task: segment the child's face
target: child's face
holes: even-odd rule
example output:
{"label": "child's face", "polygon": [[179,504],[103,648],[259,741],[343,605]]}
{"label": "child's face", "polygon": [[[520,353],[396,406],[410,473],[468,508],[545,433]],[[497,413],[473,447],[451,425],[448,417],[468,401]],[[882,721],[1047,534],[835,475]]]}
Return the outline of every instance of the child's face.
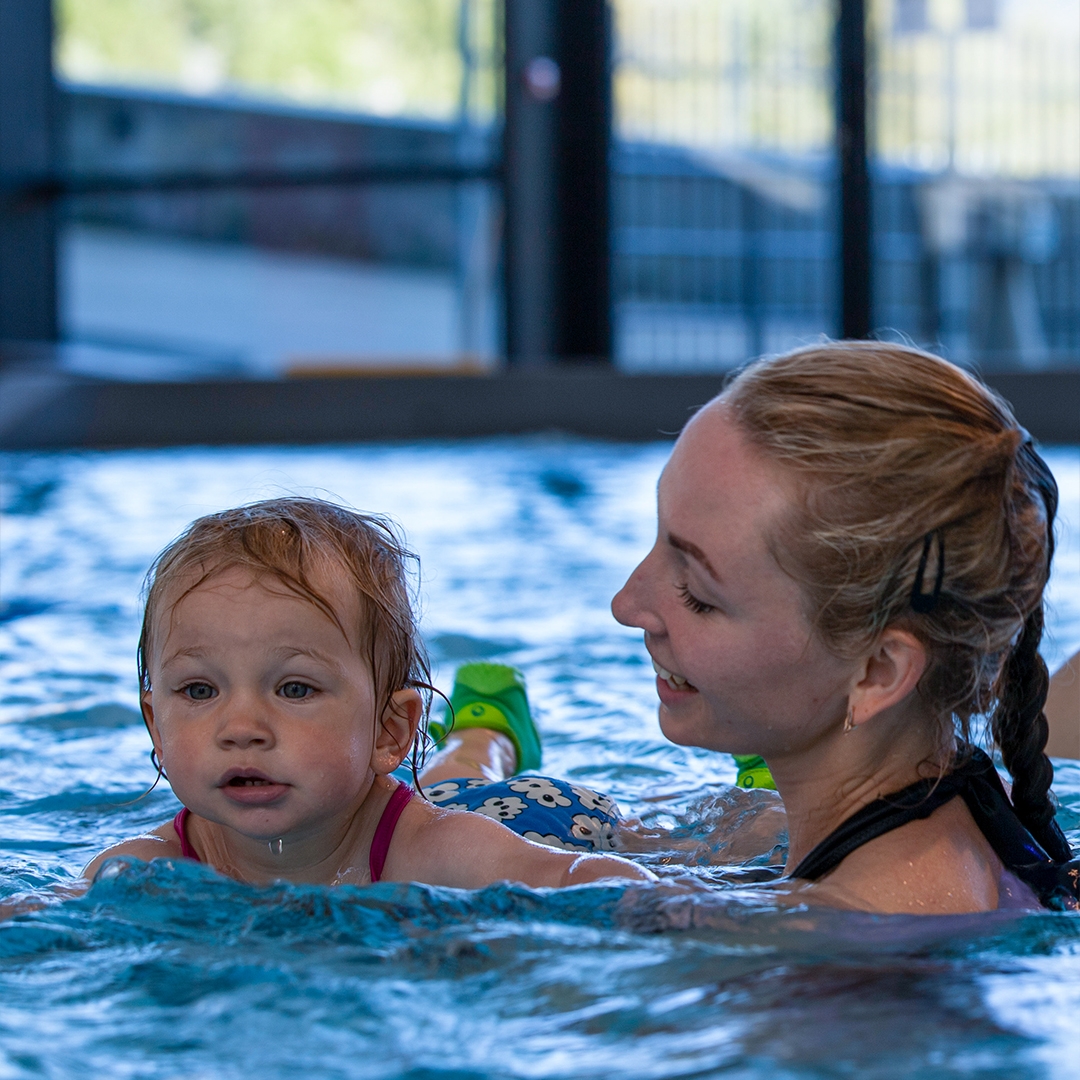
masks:
{"label": "child's face", "polygon": [[[214,575],[170,608],[164,606],[154,633],[150,668],[152,688],[143,698],[157,751],[177,797],[195,813],[254,839],[301,838],[354,816],[377,775],[391,771],[405,755],[420,711],[410,703],[415,691],[400,691],[394,698],[399,708],[377,716],[376,690],[367,660],[327,615],[272,577],[234,568]],[[316,584],[346,627],[358,625],[357,603],[326,574]],[[400,706],[409,717],[401,724]]]}

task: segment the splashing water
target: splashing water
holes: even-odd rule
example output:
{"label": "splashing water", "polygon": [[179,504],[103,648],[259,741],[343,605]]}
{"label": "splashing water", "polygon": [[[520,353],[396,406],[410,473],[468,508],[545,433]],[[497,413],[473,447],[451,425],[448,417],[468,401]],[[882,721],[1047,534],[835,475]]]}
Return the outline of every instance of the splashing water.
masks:
{"label": "splashing water", "polygon": [[[444,689],[461,659],[496,656],[525,668],[545,739],[545,770],[615,794],[625,813],[639,820],[634,855],[665,874],[693,874],[716,885],[710,894],[687,896],[673,884],[538,891],[503,885],[472,893],[414,885],[251,887],[189,862],[111,862],[88,894],[0,924],[0,1076],[250,1077],[255,1054],[260,1077],[731,1077],[1072,1076],[1080,1049],[1080,918],[1056,913],[918,919],[778,908],[753,885],[783,853],[770,795],[725,787],[735,774],[728,758],[665,743],[656,725],[652,674],[638,634],[615,625],[607,611],[609,598],[651,543],[655,483],[669,446],[612,446],[550,438],[404,447],[4,455],[0,579],[0,762],[0,898],[68,883],[98,849],[167,821],[178,807],[167,787],[131,804],[151,781],[133,663],[141,575],[157,551],[195,515],[281,492],[335,494],[356,506],[397,516],[423,560],[424,630]],[[1080,644],[1080,451],[1072,447],[1047,454],[1063,489],[1062,521],[1046,651],[1052,667]],[[1060,763],[1056,785],[1063,827],[1080,843],[1080,764]]]}

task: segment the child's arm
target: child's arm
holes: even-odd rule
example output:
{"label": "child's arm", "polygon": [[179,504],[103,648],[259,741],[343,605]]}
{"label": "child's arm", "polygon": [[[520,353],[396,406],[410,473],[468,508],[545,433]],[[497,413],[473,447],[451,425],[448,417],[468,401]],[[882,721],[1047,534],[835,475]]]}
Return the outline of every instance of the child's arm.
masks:
{"label": "child's arm", "polygon": [[54,886],[46,893],[31,893],[14,896],[0,903],[0,921],[45,908],[60,901],[76,898],[87,891],[104,862],[118,856],[129,856],[145,861],[165,857],[181,857],[180,844],[170,823],[150,834],[130,839],[107,849],[96,856],[87,864],[78,880],[68,884]]}
{"label": "child's arm", "polygon": [[611,878],[651,881],[657,880],[650,871],[618,856],[564,851],[531,842],[484,815],[469,812],[441,810],[414,799],[399,823],[385,864],[384,880],[412,880],[460,888],[480,888],[504,879],[535,887],[561,887]]}
{"label": "child's arm", "polygon": [[86,879],[80,879],[72,883],[53,885],[48,892],[31,892],[12,895],[0,902],[0,922],[20,915],[38,911],[65,900],[77,898],[85,893],[90,884]]}
{"label": "child's arm", "polygon": [[172,824],[168,823],[148,834],[124,841],[109,848],[99,854],[87,864],[82,873],[82,877],[87,883],[91,883],[105,861],[122,856],[128,856],[144,861],[160,858],[182,858],[180,843]]}

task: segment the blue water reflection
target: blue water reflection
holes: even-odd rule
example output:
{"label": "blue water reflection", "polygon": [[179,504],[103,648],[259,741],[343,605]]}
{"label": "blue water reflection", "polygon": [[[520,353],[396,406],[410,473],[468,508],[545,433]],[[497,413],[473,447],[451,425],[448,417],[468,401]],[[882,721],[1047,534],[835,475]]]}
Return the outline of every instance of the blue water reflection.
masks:
{"label": "blue water reflection", "polygon": [[[663,888],[583,888],[549,895],[501,885],[476,893],[384,884],[370,889],[248,888],[190,864],[119,865],[85,897],[0,926],[0,1076],[249,1077],[486,1077],[869,1076],[1070,1075],[1080,1050],[1080,919],[1056,914],[920,920],[778,910],[752,888],[724,888],[692,902]],[[65,881],[103,845],[159,823],[176,810],[171,792],[161,790],[133,803],[152,777],[135,695],[134,655],[142,573],[157,551],[195,515],[265,495],[322,492],[398,518],[423,562],[424,629],[443,686],[462,658],[494,655],[525,667],[546,739],[545,769],[613,792],[625,811],[691,834],[697,817],[730,813],[714,794],[734,774],[728,759],[666,744],[657,728],[652,674],[637,634],[615,625],[606,608],[611,595],[652,541],[654,488],[668,445],[617,446],[553,438],[420,446],[4,455],[0,579],[0,896]],[[1056,663],[1080,644],[1080,449],[1048,453],[1064,495],[1059,560],[1053,587],[1047,658]],[[1080,842],[1080,764],[1058,769],[1063,823]]]}

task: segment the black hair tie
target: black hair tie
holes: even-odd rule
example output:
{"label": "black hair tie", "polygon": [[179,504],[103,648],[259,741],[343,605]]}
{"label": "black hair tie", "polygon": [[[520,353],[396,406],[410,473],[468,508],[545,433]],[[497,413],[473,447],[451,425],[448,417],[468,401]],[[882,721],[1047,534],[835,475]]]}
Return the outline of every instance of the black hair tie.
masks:
{"label": "black hair tie", "polygon": [[[940,528],[925,535],[923,548],[911,595],[911,606],[918,614],[928,614],[936,608],[941,595],[944,576],[944,530]],[[924,593],[924,577],[931,547],[934,537],[937,537],[938,559],[934,587],[931,593]]]}

